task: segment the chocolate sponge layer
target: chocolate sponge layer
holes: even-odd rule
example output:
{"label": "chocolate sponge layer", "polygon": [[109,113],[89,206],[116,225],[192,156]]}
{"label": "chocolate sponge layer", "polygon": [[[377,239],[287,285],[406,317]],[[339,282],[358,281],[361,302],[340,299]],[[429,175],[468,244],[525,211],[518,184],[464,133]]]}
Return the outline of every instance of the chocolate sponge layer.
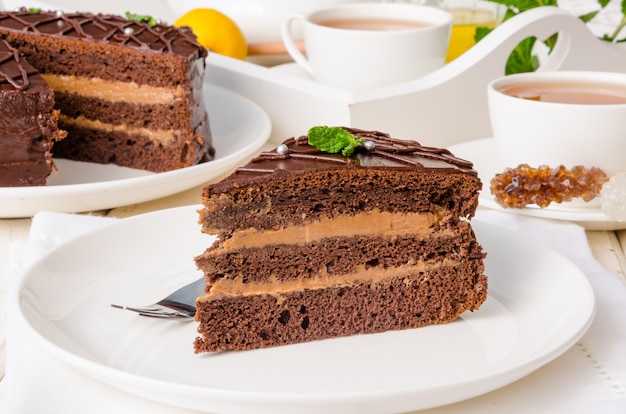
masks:
{"label": "chocolate sponge layer", "polygon": [[236,229],[245,228],[270,229],[302,224],[324,217],[335,217],[339,215],[360,213],[375,210],[394,212],[424,212],[443,211],[450,220],[456,221],[461,217],[470,217],[476,209],[480,184],[478,177],[469,174],[416,170],[397,170],[381,168],[336,170],[315,170],[296,174],[278,170],[270,182],[267,176],[256,177],[244,185],[206,187],[203,196],[209,206],[200,213],[204,231],[226,237]]}
{"label": "chocolate sponge layer", "polygon": [[483,272],[482,261],[474,260],[457,266],[446,266],[430,272],[404,275],[374,284],[361,283],[348,287],[330,287],[326,289],[298,291],[278,296],[262,295],[251,297],[228,297],[216,302],[199,301],[197,305],[200,325],[199,333],[203,336],[195,341],[196,352],[251,349],[290,344],[328,338],[414,328],[453,321],[463,312],[477,309],[486,298],[487,282]]}
{"label": "chocolate sponge layer", "polygon": [[196,258],[196,264],[206,273],[208,286],[222,279],[241,279],[243,283],[260,283],[272,277],[280,282],[300,279],[304,277],[315,278],[322,274],[333,274],[344,275],[353,273],[361,269],[376,267],[384,269],[398,267],[408,264],[429,263],[440,263],[446,260],[459,263],[469,260],[482,260],[482,254],[476,243],[474,234],[468,222],[459,222],[444,235],[436,233],[427,237],[408,235],[389,237],[328,237],[321,240],[306,244],[269,243],[265,246],[222,252],[219,247],[215,246]]}

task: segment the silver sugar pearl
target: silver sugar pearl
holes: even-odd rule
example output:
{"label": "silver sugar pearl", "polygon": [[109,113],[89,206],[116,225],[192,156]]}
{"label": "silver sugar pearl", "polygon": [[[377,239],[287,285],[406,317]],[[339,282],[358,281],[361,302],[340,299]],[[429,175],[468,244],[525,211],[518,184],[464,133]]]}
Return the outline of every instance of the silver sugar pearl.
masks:
{"label": "silver sugar pearl", "polygon": [[65,13],[61,10],[56,10],[55,12],[55,16],[58,17],[62,17],[64,14]]}
{"label": "silver sugar pearl", "polygon": [[289,150],[288,146],[284,144],[280,144],[276,149],[277,154],[281,155],[285,155],[289,154]]}
{"label": "silver sugar pearl", "polygon": [[371,152],[375,150],[376,146],[374,142],[372,141],[367,140],[363,142],[363,146],[366,151]]}
{"label": "silver sugar pearl", "polygon": [[127,28],[124,28],[124,34],[127,35],[132,35],[134,31],[133,28],[129,27],[125,27]]}

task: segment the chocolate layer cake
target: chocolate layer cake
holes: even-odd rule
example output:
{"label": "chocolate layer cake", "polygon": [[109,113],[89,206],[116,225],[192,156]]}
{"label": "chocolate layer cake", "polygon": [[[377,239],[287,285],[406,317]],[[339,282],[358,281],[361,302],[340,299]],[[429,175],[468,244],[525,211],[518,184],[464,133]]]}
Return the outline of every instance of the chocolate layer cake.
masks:
{"label": "chocolate layer cake", "polygon": [[50,11],[30,12],[23,8],[17,11],[0,12],[0,38],[5,39],[23,55],[38,71],[55,93],[56,107],[61,111],[59,125],[68,132],[68,138],[55,148],[55,156],[90,162],[108,163],[160,172],[193,165],[213,158],[208,118],[203,101],[202,89],[206,52],[190,31],[158,23],[153,25],[117,16],[85,13],[65,13]]}
{"label": "chocolate layer cake", "polygon": [[44,185],[53,168],[51,149],[54,143],[64,138],[66,133],[57,128],[58,111],[54,110],[54,99],[53,92],[30,64],[20,57],[19,52],[4,40],[0,40],[0,186],[33,186]]}
{"label": "chocolate layer cake", "polygon": [[201,336],[195,342],[196,352],[252,349],[336,337],[418,327],[453,321],[466,310],[476,310],[486,298],[487,284],[483,263],[484,254],[474,235],[469,220],[475,213],[481,183],[471,163],[456,158],[446,150],[424,147],[413,141],[396,140],[383,133],[344,128],[357,139],[364,139],[351,156],[323,152],[309,144],[307,136],[290,139],[273,151],[263,153],[222,181],[204,188],[200,221],[203,232],[218,235],[217,241],[195,260],[207,279],[206,295],[197,299],[197,319]]}

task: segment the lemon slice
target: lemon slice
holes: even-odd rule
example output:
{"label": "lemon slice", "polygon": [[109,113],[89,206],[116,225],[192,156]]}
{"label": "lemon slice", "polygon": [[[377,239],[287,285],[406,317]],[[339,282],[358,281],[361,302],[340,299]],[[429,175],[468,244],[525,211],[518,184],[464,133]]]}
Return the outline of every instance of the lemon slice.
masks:
{"label": "lemon slice", "polygon": [[211,51],[224,55],[238,59],[246,59],[248,52],[247,43],[243,34],[234,21],[224,14],[214,9],[206,8],[197,8],[189,11],[179,18],[173,25],[178,27],[185,26],[189,26],[196,36],[199,43]]}

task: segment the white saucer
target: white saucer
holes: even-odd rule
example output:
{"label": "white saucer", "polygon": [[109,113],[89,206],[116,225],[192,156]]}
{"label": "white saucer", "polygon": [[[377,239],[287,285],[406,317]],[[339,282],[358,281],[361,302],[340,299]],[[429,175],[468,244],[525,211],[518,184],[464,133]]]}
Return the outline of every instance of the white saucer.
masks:
{"label": "white saucer", "polygon": [[504,208],[498,204],[489,189],[489,184],[494,175],[511,166],[504,165],[497,153],[496,145],[493,138],[486,139],[474,140],[449,147],[450,151],[456,156],[473,162],[483,183],[483,188],[479,200],[480,206],[509,213],[542,218],[575,222],[588,230],[613,230],[626,229],[626,222],[613,219],[602,212],[598,203],[586,204],[579,202],[575,202],[559,204],[553,203],[544,209],[537,206],[529,206],[520,209],[510,208]]}

